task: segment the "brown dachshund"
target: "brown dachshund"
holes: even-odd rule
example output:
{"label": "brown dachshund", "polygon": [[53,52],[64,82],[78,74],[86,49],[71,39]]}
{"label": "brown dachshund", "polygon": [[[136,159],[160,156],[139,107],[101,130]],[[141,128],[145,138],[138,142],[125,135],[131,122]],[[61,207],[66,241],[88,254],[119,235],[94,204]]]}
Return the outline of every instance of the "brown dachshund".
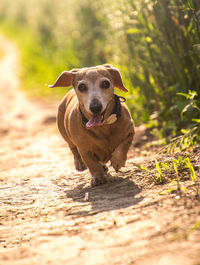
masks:
{"label": "brown dachshund", "polygon": [[75,167],[78,171],[82,171],[88,168],[92,176],[92,186],[100,185],[106,182],[107,170],[106,163],[110,160],[116,172],[125,165],[128,150],[132,142],[134,134],[134,130],[133,123],[126,105],[120,102],[120,97],[114,94],[114,86],[123,91],[127,91],[123,84],[119,70],[109,65],[99,65],[101,66],[66,71],[62,73],[51,87],[65,87],[73,85],[74,89],[70,90],[61,102],[58,109],[57,122],[59,130],[61,134],[68,144],[73,154]]}

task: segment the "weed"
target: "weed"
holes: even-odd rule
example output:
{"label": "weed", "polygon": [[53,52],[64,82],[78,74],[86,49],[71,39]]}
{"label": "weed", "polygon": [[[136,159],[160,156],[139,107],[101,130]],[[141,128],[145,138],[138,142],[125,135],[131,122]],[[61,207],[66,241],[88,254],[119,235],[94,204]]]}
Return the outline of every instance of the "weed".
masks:
{"label": "weed", "polygon": [[198,231],[196,230],[200,229],[200,220],[196,221],[192,227],[188,230],[185,236],[186,236],[187,239],[189,235],[193,232]]}
{"label": "weed", "polygon": [[197,146],[200,142],[200,127],[198,126],[194,126],[194,127],[187,129],[183,129],[180,131],[184,134],[183,135],[175,137],[172,139],[171,139],[169,144],[165,146],[161,149],[160,153],[171,153],[183,151],[195,147],[193,146]]}
{"label": "weed", "polygon": [[181,190],[180,185],[180,179],[178,171],[177,166],[174,162],[173,164],[174,170],[176,174],[177,186],[177,190],[180,191]]}
{"label": "weed", "polygon": [[195,187],[196,192],[196,196],[198,196],[199,189],[197,184],[195,171],[193,166],[188,156],[184,157],[179,156],[178,158],[169,160],[168,162],[163,162],[159,163],[157,159],[155,159],[155,166],[153,170],[152,171],[147,168],[140,165],[136,163],[132,163],[142,171],[148,174],[146,175],[151,178],[155,184],[159,185],[165,183],[170,182],[171,185],[174,185],[174,178],[176,182],[176,189],[172,188],[172,187],[166,190],[161,192],[161,194],[167,194],[171,193],[175,191],[177,192],[185,191],[186,189],[185,187],[181,187],[180,181],[181,179],[181,175],[186,168],[189,171],[190,177]]}
{"label": "weed", "polygon": [[185,167],[189,169],[190,173],[191,180],[192,180],[195,185],[196,183],[196,176],[193,165],[191,163],[189,157],[187,157],[184,159]]}
{"label": "weed", "polygon": [[154,180],[156,184],[164,184],[167,180],[168,182],[168,178],[165,178],[167,177],[163,174],[159,164],[157,160],[158,159],[155,159],[156,171],[156,178]]}
{"label": "weed", "polygon": [[189,169],[190,173],[190,177],[193,182],[193,183],[195,187],[196,196],[198,197],[199,195],[199,186],[197,182],[196,175],[194,168],[190,161],[189,157],[188,156],[185,160],[185,167]]}
{"label": "weed", "polygon": [[165,183],[169,181],[170,180],[166,177],[165,173],[164,175],[157,159],[155,159],[155,170],[153,172],[151,171],[147,168],[140,165],[136,163],[133,163],[134,165],[135,166],[141,170],[146,173],[148,173],[148,176],[150,176],[154,183],[158,185],[164,184]]}
{"label": "weed", "polygon": [[195,231],[199,229],[200,227],[200,220],[196,222],[195,223],[191,229],[191,231]]}

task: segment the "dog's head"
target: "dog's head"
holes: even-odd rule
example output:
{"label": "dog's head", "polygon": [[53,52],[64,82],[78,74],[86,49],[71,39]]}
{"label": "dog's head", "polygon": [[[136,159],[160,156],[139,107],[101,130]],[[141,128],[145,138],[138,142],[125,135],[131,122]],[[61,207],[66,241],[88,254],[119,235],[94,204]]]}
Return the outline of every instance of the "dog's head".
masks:
{"label": "dog's head", "polygon": [[74,69],[70,71],[66,71],[61,74],[53,85],[49,87],[64,87],[73,85],[81,107],[87,112],[89,118],[88,129],[101,124],[101,118],[102,114],[106,109],[110,101],[113,100],[114,94],[114,87],[116,87],[123,91],[129,91],[124,87],[119,70],[115,68],[110,65],[106,64],[107,65],[102,65],[88,68]]}

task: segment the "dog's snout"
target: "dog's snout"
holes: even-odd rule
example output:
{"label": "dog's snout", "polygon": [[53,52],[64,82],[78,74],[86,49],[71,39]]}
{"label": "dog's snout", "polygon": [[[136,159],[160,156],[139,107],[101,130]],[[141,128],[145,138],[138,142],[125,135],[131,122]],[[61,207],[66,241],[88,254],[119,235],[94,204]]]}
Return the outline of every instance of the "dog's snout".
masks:
{"label": "dog's snout", "polygon": [[101,113],[102,107],[102,106],[101,102],[94,100],[96,101],[91,102],[90,106],[90,110],[92,113],[97,114]]}

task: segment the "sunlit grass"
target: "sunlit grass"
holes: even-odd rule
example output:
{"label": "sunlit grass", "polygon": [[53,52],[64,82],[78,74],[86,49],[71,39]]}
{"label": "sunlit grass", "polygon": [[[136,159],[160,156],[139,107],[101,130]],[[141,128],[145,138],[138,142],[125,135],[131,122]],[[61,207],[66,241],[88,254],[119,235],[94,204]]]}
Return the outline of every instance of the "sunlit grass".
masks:
{"label": "sunlit grass", "polygon": [[1,48],[0,46],[0,59],[3,57],[4,53],[4,52]]}
{"label": "sunlit grass", "polygon": [[[187,172],[188,177],[189,176],[195,190],[195,194],[198,198],[199,194],[199,186],[197,182],[196,173],[194,167],[191,162],[188,156],[180,156],[177,158],[171,159],[167,161],[158,162],[157,158],[156,160],[155,158],[155,165],[153,165],[153,169],[148,168],[136,163],[133,163],[134,167],[135,166],[145,174],[145,178],[157,185],[162,185],[168,183],[170,184],[170,188],[165,189],[160,192],[161,196],[162,195],[168,194],[176,192],[181,193],[179,192],[184,192],[186,188],[181,186],[181,181],[184,179],[183,172]],[[176,187],[175,185],[176,182]]]}
{"label": "sunlit grass", "polygon": [[[17,44],[21,55],[22,73],[21,73],[23,89],[33,96],[42,97],[63,95],[67,89],[58,89],[50,90],[47,85],[52,83],[62,71],[105,63],[110,63],[119,68],[126,86],[130,91],[123,96],[127,97],[127,104],[136,123],[149,123],[160,138],[170,138],[180,135],[182,131],[190,129],[195,120],[198,124],[199,114],[197,108],[187,107],[187,111],[181,116],[187,105],[187,99],[180,96],[188,93],[189,90],[198,92],[200,80],[199,64],[200,56],[199,46],[200,42],[200,19],[199,14],[200,2],[196,1],[170,0],[164,0],[156,1],[152,0],[140,1],[118,0],[114,1],[108,0],[95,1],[91,0],[59,0],[55,1],[43,0],[15,0],[1,0],[0,11],[1,27]],[[198,96],[195,97],[196,106],[200,109],[200,102]]]}
{"label": "sunlit grass", "polygon": [[52,97],[56,96],[60,97],[66,93],[66,90],[60,88],[56,88],[56,91],[48,87],[48,85],[55,81],[58,75],[67,68],[66,60],[63,55],[62,60],[54,59],[54,55],[46,54],[45,53],[42,48],[37,37],[27,27],[17,27],[17,26],[7,22],[8,23],[1,23],[0,26],[1,31],[9,38],[15,42],[18,48],[21,67],[21,74],[20,72],[22,90],[25,90],[28,95],[35,98],[43,98],[43,100],[46,95],[49,99]]}

